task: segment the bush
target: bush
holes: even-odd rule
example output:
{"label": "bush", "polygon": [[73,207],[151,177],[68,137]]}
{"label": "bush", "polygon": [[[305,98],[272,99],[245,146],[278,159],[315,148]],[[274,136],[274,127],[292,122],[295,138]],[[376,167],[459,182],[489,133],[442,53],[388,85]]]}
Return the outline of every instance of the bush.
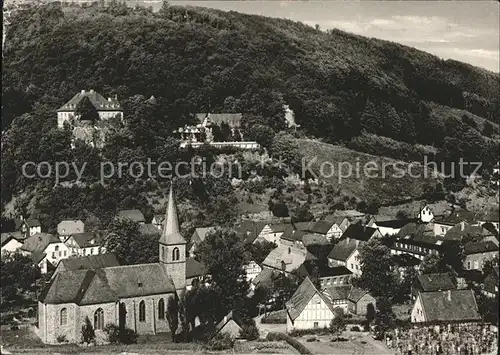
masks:
{"label": "bush", "polygon": [[317,341],[316,337],[309,337],[311,338],[307,338],[306,341],[307,342],[313,342]]}
{"label": "bush", "polygon": [[58,335],[56,338],[57,342],[60,343],[64,343],[68,342],[66,335]]}
{"label": "bush", "polygon": [[95,340],[96,338],[94,329],[90,320],[87,316],[85,319],[85,323],[82,327],[81,333],[82,337],[82,343],[86,343],[89,344],[96,341]]}
{"label": "bush", "polygon": [[361,330],[359,326],[353,326],[349,329],[352,331],[356,332],[360,332]]}
{"label": "bush", "polygon": [[109,324],[105,326],[104,331],[107,335],[108,341],[113,344],[121,343],[124,344],[132,344],[137,343],[137,333],[131,329],[126,327],[120,330],[119,326],[113,324]]}
{"label": "bush", "polygon": [[233,348],[234,344],[234,339],[227,333],[219,333],[214,336],[214,337],[210,339],[207,345],[208,350],[217,351],[225,350]]}
{"label": "bush", "polygon": [[329,330],[325,327],[326,328],[310,329],[304,329],[294,330],[288,334],[291,336],[294,337],[298,337],[308,335],[324,335],[329,334]]}
{"label": "bush", "polygon": [[296,349],[300,354],[312,354],[305,346],[295,339],[288,335],[283,333],[277,333],[271,332],[267,335],[266,339],[270,341],[285,341],[290,345]]}
{"label": "bush", "polygon": [[242,326],[242,329],[241,329],[239,334],[241,338],[243,338],[247,340],[255,340],[259,338],[259,331],[255,324],[249,324],[251,325],[246,325]]}
{"label": "bush", "polygon": [[286,319],[276,318],[275,318],[266,317],[261,319],[261,323],[266,324],[286,324]]}

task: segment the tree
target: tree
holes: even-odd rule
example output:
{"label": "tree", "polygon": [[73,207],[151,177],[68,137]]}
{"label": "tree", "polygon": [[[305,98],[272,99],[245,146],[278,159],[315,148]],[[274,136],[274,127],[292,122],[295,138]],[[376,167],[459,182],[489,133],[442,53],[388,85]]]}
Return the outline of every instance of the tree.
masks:
{"label": "tree", "polygon": [[367,306],[366,319],[368,324],[372,324],[371,323],[375,318],[376,314],[374,305],[371,303],[370,302]]}
{"label": "tree", "polygon": [[297,209],[291,220],[292,220],[293,223],[298,222],[308,222],[313,220],[315,216],[311,213],[310,208],[310,204],[306,203],[297,208]]}
{"label": "tree", "polygon": [[336,309],[334,309],[334,317],[331,321],[329,325],[329,329],[332,334],[338,338],[346,328],[346,322],[343,314],[341,310],[339,311]]}
{"label": "tree", "polygon": [[379,297],[376,301],[376,307],[377,307],[375,319],[375,325],[381,333],[385,333],[387,330],[392,329],[395,324],[396,317],[392,309],[391,303],[389,299],[385,297]]}
{"label": "tree", "polygon": [[94,329],[90,320],[88,316],[85,318],[85,322],[82,328],[81,332],[82,338],[82,343],[90,344],[91,342],[95,342],[96,337]]}
{"label": "tree", "polygon": [[169,326],[171,334],[172,340],[174,343],[175,341],[175,335],[178,327],[179,319],[179,313],[178,300],[176,296],[174,296],[169,298],[167,306],[166,316]]}
{"label": "tree", "polygon": [[107,251],[115,253],[121,264],[126,265],[158,262],[158,234],[141,234],[139,230],[139,223],[126,219],[121,219],[115,218],[108,227],[108,234],[105,240],[105,247]]}
{"label": "tree", "polygon": [[409,215],[408,211],[404,210],[399,210],[396,215],[397,220],[398,219],[405,220],[409,219],[410,216]]}
{"label": "tree", "polygon": [[396,288],[398,277],[392,269],[394,264],[388,247],[382,244],[382,241],[376,239],[372,239],[360,247],[359,256],[361,263],[361,275],[357,281],[360,287],[369,291],[373,297],[381,297],[392,298],[396,293]]}
{"label": "tree", "polygon": [[486,121],[483,127],[482,134],[487,137],[491,137],[494,132],[494,128],[492,124],[488,121]]}
{"label": "tree", "polygon": [[250,323],[242,325],[241,329],[239,333],[240,337],[250,341],[255,340],[259,338],[259,330],[256,325],[254,320],[252,319]]}
{"label": "tree", "polygon": [[271,145],[270,152],[272,157],[279,159],[287,166],[293,171],[297,173],[301,173],[301,155],[299,151],[299,147],[298,142],[294,137],[289,134],[283,132],[279,132],[275,137]]}
{"label": "tree", "polygon": [[257,124],[250,126],[247,130],[245,137],[248,140],[254,140],[262,146],[269,149],[273,142],[273,140],[276,134],[274,130],[268,126],[261,124]]}
{"label": "tree", "polygon": [[275,243],[265,240],[261,241],[257,241],[248,246],[248,249],[250,252],[252,260],[259,264],[261,264],[271,251],[277,247]]}
{"label": "tree", "polygon": [[249,286],[246,280],[246,273],[243,266],[250,260],[250,256],[246,248],[244,243],[234,231],[227,229],[218,229],[208,233],[204,241],[200,243],[195,253],[195,257],[205,265],[208,274],[211,275],[212,281],[209,290],[217,295],[217,302],[215,312],[215,318],[220,319],[231,310],[238,309],[240,305],[243,305],[248,293]]}
{"label": "tree", "polygon": [[99,114],[96,108],[89,98],[88,96],[84,96],[79,102],[76,106],[75,111],[75,115],[78,115],[80,121],[87,121],[96,122],[100,119]]}

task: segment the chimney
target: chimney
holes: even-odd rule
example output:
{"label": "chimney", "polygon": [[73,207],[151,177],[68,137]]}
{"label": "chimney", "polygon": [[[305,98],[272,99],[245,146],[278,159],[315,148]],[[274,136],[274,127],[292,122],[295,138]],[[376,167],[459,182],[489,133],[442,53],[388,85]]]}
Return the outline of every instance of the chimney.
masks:
{"label": "chimney", "polygon": [[447,293],[447,297],[448,301],[451,301],[451,290],[448,290]]}
{"label": "chimney", "polygon": [[85,90],[81,90],[81,94],[85,94]]}

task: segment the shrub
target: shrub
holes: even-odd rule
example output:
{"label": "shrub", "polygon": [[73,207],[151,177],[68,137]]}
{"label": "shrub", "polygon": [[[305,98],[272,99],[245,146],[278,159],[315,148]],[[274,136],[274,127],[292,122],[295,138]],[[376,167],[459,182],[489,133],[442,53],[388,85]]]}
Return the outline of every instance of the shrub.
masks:
{"label": "shrub", "polygon": [[66,337],[66,335],[58,335],[56,338],[57,342],[60,343],[66,343],[68,341]]}
{"label": "shrub", "polygon": [[82,343],[85,343],[90,344],[91,342],[95,342],[96,337],[94,329],[90,320],[87,316],[85,319],[85,323],[82,327],[81,333],[82,337]]}
{"label": "shrub", "polygon": [[277,318],[266,317],[261,319],[261,323],[266,324],[286,324],[286,319],[278,318]]}
{"label": "shrub", "polygon": [[217,351],[225,350],[233,348],[234,344],[234,339],[227,333],[219,333],[214,336],[214,337],[210,339],[207,345],[208,350]]}
{"label": "shrub", "polygon": [[352,331],[356,332],[360,332],[361,330],[359,326],[353,326],[349,329]]}
{"label": "shrub", "polygon": [[259,338],[259,331],[255,324],[252,324],[248,325],[244,325],[240,331],[239,336],[247,340],[255,340]]}
{"label": "shrub", "polygon": [[304,329],[294,330],[288,334],[291,336],[294,337],[298,337],[308,335],[325,335],[329,333],[329,332],[328,328],[324,327],[326,328],[312,329]]}
{"label": "shrub", "polygon": [[119,326],[113,324],[109,324],[105,326],[104,331],[107,335],[108,341],[114,344],[118,343],[127,344],[132,344],[137,343],[137,333],[131,329],[126,327],[120,330]]}
{"label": "shrub", "polygon": [[277,333],[271,332],[267,335],[266,339],[270,341],[285,341],[290,345],[296,349],[300,354],[312,354],[305,346],[295,339],[288,335],[283,333]]}
{"label": "shrub", "polygon": [[306,341],[307,342],[313,342],[317,341],[316,337],[309,337],[311,338],[307,338]]}

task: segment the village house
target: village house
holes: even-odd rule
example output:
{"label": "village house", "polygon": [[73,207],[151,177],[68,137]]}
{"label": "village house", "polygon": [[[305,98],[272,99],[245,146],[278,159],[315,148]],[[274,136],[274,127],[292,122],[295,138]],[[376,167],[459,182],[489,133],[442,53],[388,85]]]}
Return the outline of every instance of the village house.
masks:
{"label": "village house", "polygon": [[244,267],[246,274],[246,278],[248,282],[252,282],[261,272],[262,271],[262,267],[256,262],[252,260],[244,266]]}
{"label": "village house", "polygon": [[191,238],[191,247],[189,251],[189,256],[194,256],[194,253],[198,245],[205,240],[206,236],[208,233],[216,230],[216,228],[212,227],[203,227],[201,228],[196,228]]}
{"label": "village house", "polygon": [[412,309],[411,318],[411,323],[430,324],[438,324],[443,323],[447,324],[454,323],[459,324],[480,322],[481,318],[475,298],[474,294],[472,290],[448,290],[446,291],[424,292],[419,293]]}
{"label": "village house", "polygon": [[19,232],[15,232],[1,233],[1,252],[14,252],[18,250],[23,244],[26,237],[22,232],[18,231]]}
{"label": "village house", "polygon": [[474,242],[468,243],[464,245],[464,251],[465,257],[464,264],[464,268],[468,270],[477,270],[482,271],[483,268],[486,261],[493,259],[499,255],[499,245],[491,241],[480,241],[478,242]]}
{"label": "village house", "polygon": [[265,222],[254,221],[250,220],[243,220],[236,226],[235,231],[244,241],[247,244],[253,244],[260,237],[262,232],[267,225]]}
{"label": "village house", "polygon": [[434,219],[434,215],[430,207],[426,205],[422,207],[417,216],[417,219],[424,223],[428,223],[432,221]]}
{"label": "village house", "polygon": [[47,253],[41,252],[32,252],[34,253],[27,254],[31,259],[33,263],[33,264],[38,266],[42,274],[44,275],[54,270],[55,270],[55,268],[54,264],[49,261]]}
{"label": "village house", "polygon": [[478,225],[472,225],[466,222],[460,222],[454,226],[445,233],[444,239],[455,240],[459,241],[466,237],[473,237],[475,238],[480,237],[485,238],[493,235],[491,232]]}
{"label": "village house", "polygon": [[75,112],[76,107],[84,97],[87,97],[96,109],[101,120],[104,120],[116,117],[123,121],[123,111],[117,97],[107,99],[92,89],[88,91],[82,89],[80,93],[75,94],[72,98],[57,110],[57,118],[58,128],[63,128],[65,122],[69,122],[74,119],[78,120],[77,114]]}
{"label": "village house", "polygon": [[335,316],[334,307],[328,295],[319,291],[307,276],[286,304],[287,312],[287,332],[302,329],[318,329],[328,327],[331,321]]}
{"label": "village house", "polygon": [[57,233],[61,241],[64,242],[70,235],[74,234],[83,233],[85,232],[84,227],[84,223],[80,220],[62,220],[57,226]]}
{"label": "village house", "polygon": [[478,218],[478,224],[481,226],[485,224],[490,223],[493,225],[497,232],[500,232],[500,219],[498,211],[494,212],[490,212]]}
{"label": "village house", "polygon": [[307,260],[298,268],[298,274],[304,277],[309,277],[313,280],[317,278],[319,281],[320,287],[322,290],[327,288],[331,286],[344,285],[348,285],[353,274],[351,271],[344,266],[329,267],[326,263],[322,262],[312,262]]}
{"label": "village house", "polygon": [[396,219],[394,220],[387,220],[379,221],[375,220],[373,227],[378,229],[379,231],[383,236],[390,235],[390,236],[398,234],[401,229],[402,228],[407,224],[413,221],[411,220]]}
{"label": "village house", "polygon": [[241,319],[235,311],[231,311],[215,326],[215,334],[221,333],[226,333],[230,335],[234,339],[241,339],[240,333],[244,324]]}
{"label": "village house", "polygon": [[302,240],[304,236],[309,232],[302,230],[287,229],[281,236],[280,239],[280,245],[301,250],[305,248],[303,243]]}
{"label": "village house", "polygon": [[420,292],[431,292],[453,290],[457,288],[453,281],[448,273],[433,273],[431,274],[419,274],[415,280],[411,287],[411,291],[412,299],[415,300]]}
{"label": "village house", "polygon": [[357,276],[361,274],[361,267],[359,257],[359,253],[358,249],[359,245],[359,240],[345,239],[337,243],[332,250],[328,256],[328,262],[331,267],[343,266],[350,270],[353,274]]}
{"label": "village house", "polygon": [[145,218],[143,214],[140,210],[134,209],[130,209],[132,210],[122,210],[118,212],[117,217],[119,219],[128,219],[134,222],[141,224],[145,224]]}
{"label": "village house", "polygon": [[347,218],[343,217],[339,217],[332,221],[321,220],[314,223],[312,227],[310,228],[309,232],[325,236],[329,243],[330,242],[340,238],[345,231],[340,227],[343,223],[348,224]]}
{"label": "village house", "polygon": [[469,211],[463,210],[454,210],[449,214],[445,216],[440,216],[435,218],[433,222],[434,226],[434,234],[437,236],[445,236],[448,231],[456,225],[462,222],[466,222],[472,225],[476,225],[476,218],[475,214]]}
{"label": "village house", "polygon": [[287,273],[291,272],[300,266],[305,260],[306,250],[298,250],[294,248],[288,247],[282,244],[271,251],[265,259],[262,264],[262,268],[269,268],[273,269]]}
{"label": "village house", "polygon": [[140,224],[138,230],[141,235],[150,236],[160,235],[161,234],[161,230],[158,230],[158,229],[155,225],[146,223],[144,224]]}
{"label": "village house", "polygon": [[164,217],[166,217],[162,214],[155,214],[153,217],[152,221],[151,223],[157,228],[161,231],[163,227]]}
{"label": "village house", "polygon": [[186,291],[190,290],[195,286],[203,282],[207,287],[212,276],[207,274],[205,265],[198,261],[192,257],[186,257]]}
{"label": "village house", "polygon": [[334,309],[336,310],[340,309],[342,314],[349,314],[349,294],[352,287],[351,285],[338,285],[336,286],[330,286],[325,288],[324,292],[329,295],[329,299]]}
{"label": "village house", "polygon": [[26,219],[22,219],[22,223],[20,228],[22,233],[27,237],[25,238],[32,236],[37,233],[41,233],[41,224],[38,219],[30,218]]}
{"label": "village house", "polygon": [[102,237],[98,233],[94,232],[85,232],[83,233],[76,233],[69,236],[65,242],[65,244],[69,249],[71,256],[84,256],[102,254],[106,252],[103,246],[104,241]]}
{"label": "village house", "polygon": [[499,279],[499,267],[498,265],[493,267],[485,274],[483,285],[483,290],[482,290],[485,295],[489,297],[498,297]]}
{"label": "village house", "polygon": [[293,230],[293,226],[291,224],[281,223],[274,224],[266,224],[260,233],[257,240],[265,240],[269,242],[275,243],[276,245],[280,245],[280,240],[285,231],[289,230]]}
{"label": "village house", "polygon": [[349,301],[348,305],[349,313],[357,315],[365,315],[370,307],[375,308],[376,301],[374,297],[369,294],[368,291],[355,287],[351,287],[348,297],[348,301]]}
{"label": "village house", "polygon": [[39,262],[40,263],[44,262],[42,270],[42,274],[47,273],[49,265],[46,265],[46,261],[54,266],[62,259],[67,258],[70,256],[69,248],[54,235],[45,233],[37,233],[26,239],[20,249],[22,254],[27,255],[35,254],[39,255],[46,254]]}
{"label": "village house", "polygon": [[229,127],[230,132],[232,137],[237,137],[236,141],[242,141],[243,138],[239,129],[240,128],[242,115],[241,113],[221,113],[217,114],[207,113],[195,113],[195,119],[199,122],[195,125],[187,125],[174,131],[179,137],[183,143],[202,143],[206,142],[211,143],[216,139],[214,130],[215,130],[225,124]]}
{"label": "village house", "polygon": [[272,286],[273,278],[280,274],[282,272],[272,268],[263,268],[261,272],[251,281],[251,290],[254,290],[258,287],[265,287],[269,288]]}
{"label": "village house", "polygon": [[[335,225],[342,231],[341,234],[346,230],[350,223],[349,219],[345,216],[339,216],[332,214],[334,215],[328,215],[324,217],[324,220],[330,222],[334,222]],[[340,236],[333,234],[331,235],[333,236],[340,237],[341,235]]]}
{"label": "village house", "polygon": [[72,271],[85,269],[89,269],[94,270],[103,268],[108,267],[121,266],[117,259],[115,253],[105,254],[93,255],[78,257],[70,257],[66,259],[61,259],[58,264],[52,276],[53,279],[57,273],[65,271]]}
{"label": "village house", "polygon": [[58,272],[46,287],[39,297],[38,314],[39,324],[37,333],[44,343],[55,344],[62,335],[70,342],[79,342],[81,338],[81,328],[87,317],[91,320],[99,342],[106,341],[103,329],[106,324],[125,325],[140,334],[153,334],[170,331],[166,317],[166,308],[170,297],[183,294],[186,289],[186,283],[198,278],[199,265],[186,258],[186,242],[180,235],[176,208],[172,188],[171,188],[166,214],[166,221],[159,240],[159,263],[105,267],[97,269],[83,269]]}

